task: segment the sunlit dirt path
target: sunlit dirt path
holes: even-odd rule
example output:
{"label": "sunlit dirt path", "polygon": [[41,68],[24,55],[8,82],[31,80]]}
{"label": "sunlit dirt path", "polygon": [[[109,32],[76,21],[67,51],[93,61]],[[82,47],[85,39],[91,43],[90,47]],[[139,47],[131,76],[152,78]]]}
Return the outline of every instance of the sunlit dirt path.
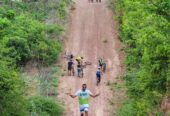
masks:
{"label": "sunlit dirt path", "polygon": [[[117,82],[116,78],[119,77],[122,71],[122,65],[121,61],[122,57],[120,51],[122,45],[117,36],[116,26],[113,18],[113,14],[111,10],[107,8],[106,0],[102,0],[102,3],[89,3],[88,0],[77,0],[75,4],[75,10],[70,11],[69,28],[67,37],[65,51],[72,53],[76,56],[78,55],[83,56],[85,61],[89,61],[92,62],[92,65],[88,66],[83,70],[85,74],[83,79],[75,76],[67,76],[61,77],[59,87],[59,94],[58,96],[59,100],[63,101],[65,105],[65,116],[78,116],[80,115],[78,103],[78,99],[73,99],[69,97],[66,93],[70,92],[74,93],[81,88],[82,83],[87,83],[88,88],[94,93],[100,92],[100,96],[96,98],[91,98],[90,101],[89,116],[113,116],[113,113],[117,106],[111,106],[109,100],[119,100],[119,92],[115,96],[108,86],[108,82]],[[95,75],[97,68],[97,58],[102,57],[106,60],[107,66],[107,72],[103,75],[101,83],[97,88],[96,83],[96,79]],[[62,62],[65,68],[68,61],[64,60]],[[120,95],[121,97],[121,92]]]}

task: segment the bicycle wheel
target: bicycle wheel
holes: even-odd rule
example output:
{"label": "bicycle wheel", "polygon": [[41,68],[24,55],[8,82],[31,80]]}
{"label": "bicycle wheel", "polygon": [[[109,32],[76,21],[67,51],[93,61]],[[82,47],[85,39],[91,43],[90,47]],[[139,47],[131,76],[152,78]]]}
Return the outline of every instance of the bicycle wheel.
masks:
{"label": "bicycle wheel", "polygon": [[97,80],[96,85],[98,86],[100,82],[100,78],[98,76],[97,78],[96,82]]}

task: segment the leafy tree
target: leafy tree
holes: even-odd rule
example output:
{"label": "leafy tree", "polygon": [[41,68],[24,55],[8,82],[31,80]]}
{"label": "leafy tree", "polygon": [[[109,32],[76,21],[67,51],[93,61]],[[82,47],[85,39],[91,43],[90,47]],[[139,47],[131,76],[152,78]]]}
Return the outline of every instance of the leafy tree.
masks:
{"label": "leafy tree", "polygon": [[[39,63],[43,63],[43,65],[49,65],[55,62],[62,50],[62,44],[59,39],[53,38],[52,34],[59,38],[61,34],[62,34],[64,30],[62,25],[58,24],[54,25],[47,25],[44,20],[47,16],[48,12],[53,9],[53,6],[43,6],[42,1],[37,1],[36,3],[32,2],[12,2],[9,0],[3,0],[4,4],[0,8],[0,68],[0,115],[5,116],[28,116],[31,111],[32,112],[37,111],[36,113],[40,115],[47,115],[51,116],[61,115],[63,110],[58,103],[54,103],[54,101],[50,99],[41,97],[37,97],[30,99],[31,103],[37,103],[35,110],[28,102],[24,95],[25,84],[22,80],[20,76],[20,70],[18,70],[21,65],[25,65],[29,61],[33,60]],[[65,1],[60,0],[59,3],[65,6],[60,7],[60,15],[64,17],[66,16],[66,8],[69,0],[63,0]],[[58,10],[58,5],[55,4],[55,6]],[[26,105],[30,105],[29,108]],[[41,105],[43,107],[38,107]],[[55,11],[59,12],[59,10]]]}
{"label": "leafy tree", "polygon": [[[120,24],[120,34],[121,40],[125,43],[126,47],[125,52],[126,50],[127,56],[126,60],[127,70],[127,74],[125,77],[126,82],[130,99],[134,99],[130,102],[126,102],[126,104],[132,107],[129,112],[136,113],[133,115],[148,115],[154,112],[154,109],[160,106],[161,102],[161,98],[169,93],[170,83],[169,78],[170,42],[169,35],[170,23],[169,19],[170,15],[169,13],[170,9],[169,5],[170,5],[168,0],[152,0],[150,1],[146,0],[140,1],[142,0],[134,0],[136,1],[128,0],[111,0],[112,8],[114,8],[119,20]],[[127,107],[123,107],[121,114],[125,115],[127,111],[123,109]]]}
{"label": "leafy tree", "polygon": [[25,102],[24,103],[23,93],[24,83],[20,80],[19,75],[13,68],[10,68],[5,65],[6,63],[1,61],[0,70],[0,114],[3,116],[22,116],[26,115],[26,107],[24,106]]}

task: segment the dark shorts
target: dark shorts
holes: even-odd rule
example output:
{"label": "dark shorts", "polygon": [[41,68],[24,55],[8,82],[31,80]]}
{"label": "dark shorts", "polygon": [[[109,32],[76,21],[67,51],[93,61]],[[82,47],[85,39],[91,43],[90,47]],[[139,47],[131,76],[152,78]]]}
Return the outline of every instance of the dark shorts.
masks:
{"label": "dark shorts", "polygon": [[72,66],[68,66],[68,70],[71,71],[72,70]]}

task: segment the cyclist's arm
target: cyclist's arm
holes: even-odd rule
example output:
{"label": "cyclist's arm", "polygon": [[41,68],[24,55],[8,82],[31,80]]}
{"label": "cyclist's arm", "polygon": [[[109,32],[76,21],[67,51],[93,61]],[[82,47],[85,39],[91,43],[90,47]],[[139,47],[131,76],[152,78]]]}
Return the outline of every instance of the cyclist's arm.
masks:
{"label": "cyclist's arm", "polygon": [[80,91],[77,91],[74,95],[70,94],[69,93],[70,97],[74,98],[78,96],[79,96]]}
{"label": "cyclist's arm", "polygon": [[94,95],[92,94],[89,95],[94,98],[100,95],[100,93]]}
{"label": "cyclist's arm", "polygon": [[70,97],[74,98],[78,96],[70,94]]}
{"label": "cyclist's arm", "polygon": [[94,98],[100,95],[100,93],[96,94],[95,95],[90,92],[92,91],[89,91],[90,96]]}

